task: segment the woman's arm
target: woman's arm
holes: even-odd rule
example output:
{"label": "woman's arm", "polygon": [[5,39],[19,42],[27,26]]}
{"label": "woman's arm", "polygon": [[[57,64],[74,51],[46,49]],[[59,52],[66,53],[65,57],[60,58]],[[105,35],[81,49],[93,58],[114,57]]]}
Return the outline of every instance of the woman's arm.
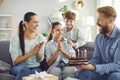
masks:
{"label": "woman's arm", "polygon": [[14,64],[18,64],[25,61],[26,60],[33,55],[37,54],[40,48],[39,44],[35,46],[30,52],[26,53],[24,54],[26,55],[23,55],[19,56],[15,59]]}
{"label": "woman's arm", "polygon": [[40,42],[39,45],[39,50],[36,55],[38,56],[36,57],[40,60],[43,60],[44,56],[44,42]]}
{"label": "woman's arm", "polygon": [[34,54],[31,50],[29,53],[25,53],[25,55],[18,56],[14,62],[13,63],[17,65],[18,64],[25,61],[26,60],[31,56]]}

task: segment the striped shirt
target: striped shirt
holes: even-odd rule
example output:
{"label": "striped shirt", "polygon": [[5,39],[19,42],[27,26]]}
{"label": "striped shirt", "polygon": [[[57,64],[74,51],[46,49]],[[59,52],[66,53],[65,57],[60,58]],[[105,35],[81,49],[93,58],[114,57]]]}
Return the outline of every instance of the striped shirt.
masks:
{"label": "striped shirt", "polygon": [[[48,61],[56,50],[57,50],[57,45],[56,41],[54,41],[53,39],[51,40],[47,43],[45,48],[46,60]],[[63,44],[63,48],[73,56],[71,57],[76,57],[75,52],[71,45],[68,44],[66,39],[64,39]],[[56,61],[50,66],[54,67],[60,62],[58,61],[62,61],[61,60],[65,62],[67,64],[68,63],[68,59],[60,52],[59,51],[59,56],[58,54]]]}

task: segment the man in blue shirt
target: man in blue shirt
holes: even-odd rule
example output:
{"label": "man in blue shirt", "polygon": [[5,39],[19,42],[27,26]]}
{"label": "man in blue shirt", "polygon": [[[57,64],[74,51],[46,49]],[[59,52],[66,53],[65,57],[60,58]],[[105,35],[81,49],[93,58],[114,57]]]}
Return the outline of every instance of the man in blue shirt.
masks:
{"label": "man in blue shirt", "polygon": [[76,66],[76,68],[80,69],[77,73],[78,78],[81,80],[120,80],[120,30],[116,27],[114,23],[115,23],[116,13],[114,8],[109,6],[103,6],[105,7],[101,7],[97,9],[98,14],[97,25],[99,26],[99,30],[100,34],[98,34],[95,40],[95,49],[94,54],[92,59],[90,60],[88,65],[84,65]]}

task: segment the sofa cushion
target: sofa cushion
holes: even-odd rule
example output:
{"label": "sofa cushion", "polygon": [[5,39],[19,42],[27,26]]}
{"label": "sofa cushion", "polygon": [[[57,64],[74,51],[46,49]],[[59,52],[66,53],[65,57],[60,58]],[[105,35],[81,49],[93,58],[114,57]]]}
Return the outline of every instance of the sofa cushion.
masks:
{"label": "sofa cushion", "polygon": [[10,69],[11,65],[1,60],[0,61],[0,73],[5,72],[5,73],[10,71]]}
{"label": "sofa cushion", "polygon": [[2,41],[1,39],[0,41],[0,60],[2,60],[12,65],[12,61],[11,56],[9,52],[9,49],[10,41],[6,40]]}
{"label": "sofa cushion", "polygon": [[4,73],[0,73],[0,80],[15,80],[15,76],[10,74]]}

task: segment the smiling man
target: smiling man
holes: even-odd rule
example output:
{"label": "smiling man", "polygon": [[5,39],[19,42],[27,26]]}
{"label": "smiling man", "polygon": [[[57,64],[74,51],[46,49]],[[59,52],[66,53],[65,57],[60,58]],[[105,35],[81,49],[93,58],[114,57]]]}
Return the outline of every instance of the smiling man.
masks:
{"label": "smiling man", "polygon": [[77,72],[77,75],[80,80],[120,80],[120,75],[119,77],[120,73],[120,30],[116,26],[115,24],[116,12],[114,8],[109,6],[103,6],[105,7],[101,7],[97,9],[98,15],[97,24],[99,27],[99,31],[100,33],[96,36],[95,43],[95,48],[93,58],[90,60],[88,65],[84,65],[76,66],[76,68],[81,69],[82,69]]}

